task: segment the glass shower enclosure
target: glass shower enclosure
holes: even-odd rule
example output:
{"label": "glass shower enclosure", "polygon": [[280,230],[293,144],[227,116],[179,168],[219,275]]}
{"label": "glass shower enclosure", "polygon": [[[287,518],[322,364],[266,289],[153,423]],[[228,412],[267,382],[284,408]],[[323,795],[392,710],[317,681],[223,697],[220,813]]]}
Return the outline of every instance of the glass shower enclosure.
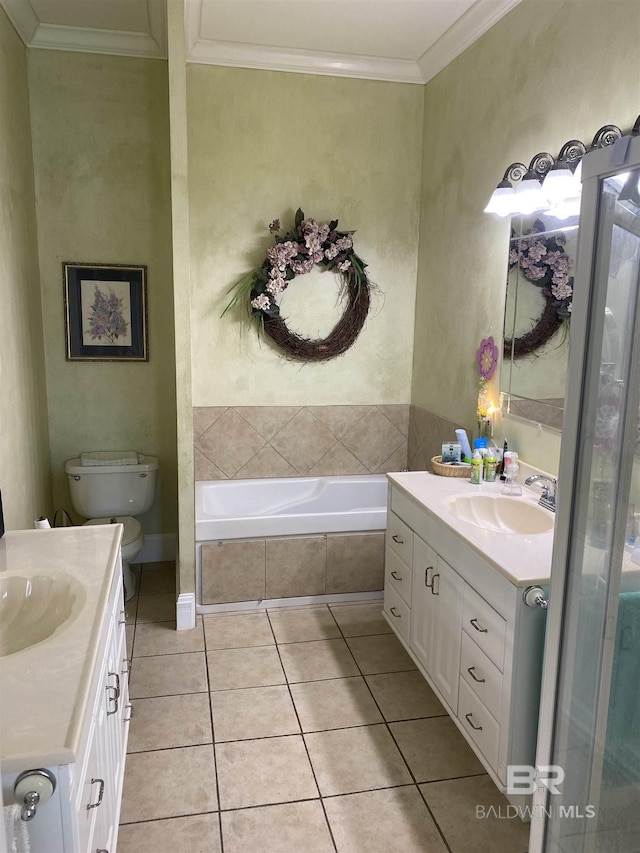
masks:
{"label": "glass shower enclosure", "polygon": [[630,135],[609,148],[586,154],[583,160],[583,190],[578,257],[572,310],[569,367],[559,478],[559,492],[551,583],[537,761],[537,789],[534,800],[530,850],[554,853],[635,853],[640,850],[640,394],[640,136]]}

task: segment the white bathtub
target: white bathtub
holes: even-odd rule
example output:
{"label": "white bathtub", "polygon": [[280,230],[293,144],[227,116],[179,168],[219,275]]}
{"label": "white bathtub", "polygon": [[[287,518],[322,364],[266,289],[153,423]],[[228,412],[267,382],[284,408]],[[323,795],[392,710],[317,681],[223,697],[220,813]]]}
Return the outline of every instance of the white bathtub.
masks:
{"label": "white bathtub", "polygon": [[382,530],[386,529],[387,497],[387,480],[385,475],[359,475],[353,476],[197,481],[195,495],[196,543],[241,538],[258,538],[274,536],[301,536],[311,534]]}

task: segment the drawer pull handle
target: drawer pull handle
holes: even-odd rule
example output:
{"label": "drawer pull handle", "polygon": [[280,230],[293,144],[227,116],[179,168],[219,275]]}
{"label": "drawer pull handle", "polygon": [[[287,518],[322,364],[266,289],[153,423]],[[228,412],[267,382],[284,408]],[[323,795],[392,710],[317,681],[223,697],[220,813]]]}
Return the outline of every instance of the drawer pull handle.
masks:
{"label": "drawer pull handle", "polygon": [[425,587],[432,589],[433,589],[433,577],[431,581],[429,581],[429,572],[433,570],[433,566],[428,566],[425,570]]}
{"label": "drawer pull handle", "polygon": [[470,623],[475,629],[476,630],[481,633],[488,633],[488,629],[485,627],[481,627],[479,626],[477,618],[470,619]]}
{"label": "drawer pull handle", "polygon": [[403,578],[397,574],[397,573],[395,570],[391,572],[391,577],[398,581],[402,582]]}
{"label": "drawer pull handle", "polygon": [[468,668],[468,672],[473,679],[478,683],[485,683],[486,679],[482,678],[478,678],[475,673],[475,666],[473,666]]}
{"label": "drawer pull handle", "polygon": [[477,731],[482,731],[483,727],[482,726],[478,726],[474,724],[471,718],[471,713],[466,713],[465,718],[471,727],[473,729]]}
{"label": "drawer pull handle", "polygon": [[[432,578],[432,582],[430,586],[431,592],[434,595],[439,596],[439,577],[440,577],[439,573],[434,573]],[[438,580],[437,589],[436,586],[436,580]]]}
{"label": "drawer pull handle", "polygon": [[129,711],[129,715],[123,718],[123,722],[126,723],[130,722],[133,714],[133,708],[131,704],[127,704],[124,709]]}
{"label": "drawer pull handle", "polygon": [[105,783],[103,779],[97,778],[91,778],[91,785],[98,783],[99,785],[98,799],[95,803],[91,803],[87,806],[87,810],[89,810],[98,807],[102,802],[104,794]]}
{"label": "drawer pull handle", "polygon": [[391,614],[396,618],[402,618],[402,615],[396,612],[395,607],[392,606],[390,609]]}
{"label": "drawer pull handle", "polygon": [[120,678],[118,673],[114,672],[109,672],[107,677],[109,678],[113,676],[116,679],[115,692],[116,699],[119,698],[121,690],[120,689]]}
{"label": "drawer pull handle", "polygon": [[116,714],[118,712],[119,704],[119,693],[114,685],[107,685],[105,689],[106,689],[107,693],[109,694],[109,691],[114,691],[113,695],[108,695],[107,700],[108,705],[113,702],[115,706],[113,710],[107,710],[106,714],[108,716]]}
{"label": "drawer pull handle", "polygon": [[397,534],[393,534],[392,538],[394,542],[395,542],[398,544],[404,544],[404,540],[400,538]]}

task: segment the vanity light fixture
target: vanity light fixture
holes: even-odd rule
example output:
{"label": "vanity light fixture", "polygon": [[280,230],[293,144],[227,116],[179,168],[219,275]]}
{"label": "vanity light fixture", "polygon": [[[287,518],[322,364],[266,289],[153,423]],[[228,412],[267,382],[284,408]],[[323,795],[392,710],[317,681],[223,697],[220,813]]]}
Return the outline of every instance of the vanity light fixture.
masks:
{"label": "vanity light fixture", "polygon": [[[563,144],[557,159],[545,152],[535,154],[527,170],[522,162],[509,165],[484,211],[504,217],[522,214],[528,215],[538,211],[563,219],[579,213],[581,190],[581,158],[589,151],[611,145],[623,135],[616,125],[605,125],[597,131],[588,149],[580,140],[573,139]],[[640,116],[632,132],[635,133],[640,121]],[[514,189],[513,182],[521,181]]]}

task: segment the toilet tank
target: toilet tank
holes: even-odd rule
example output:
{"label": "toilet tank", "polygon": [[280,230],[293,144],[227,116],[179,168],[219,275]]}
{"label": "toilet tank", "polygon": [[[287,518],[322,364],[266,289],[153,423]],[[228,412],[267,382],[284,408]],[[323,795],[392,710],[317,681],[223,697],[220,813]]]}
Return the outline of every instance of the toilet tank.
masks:
{"label": "toilet tank", "polygon": [[119,515],[135,516],[150,510],[154,500],[158,463],[158,458],[151,456],[139,456],[138,464],[126,464],[83,466],[80,458],[69,459],[65,463],[72,503],[75,511],[88,519]]}

